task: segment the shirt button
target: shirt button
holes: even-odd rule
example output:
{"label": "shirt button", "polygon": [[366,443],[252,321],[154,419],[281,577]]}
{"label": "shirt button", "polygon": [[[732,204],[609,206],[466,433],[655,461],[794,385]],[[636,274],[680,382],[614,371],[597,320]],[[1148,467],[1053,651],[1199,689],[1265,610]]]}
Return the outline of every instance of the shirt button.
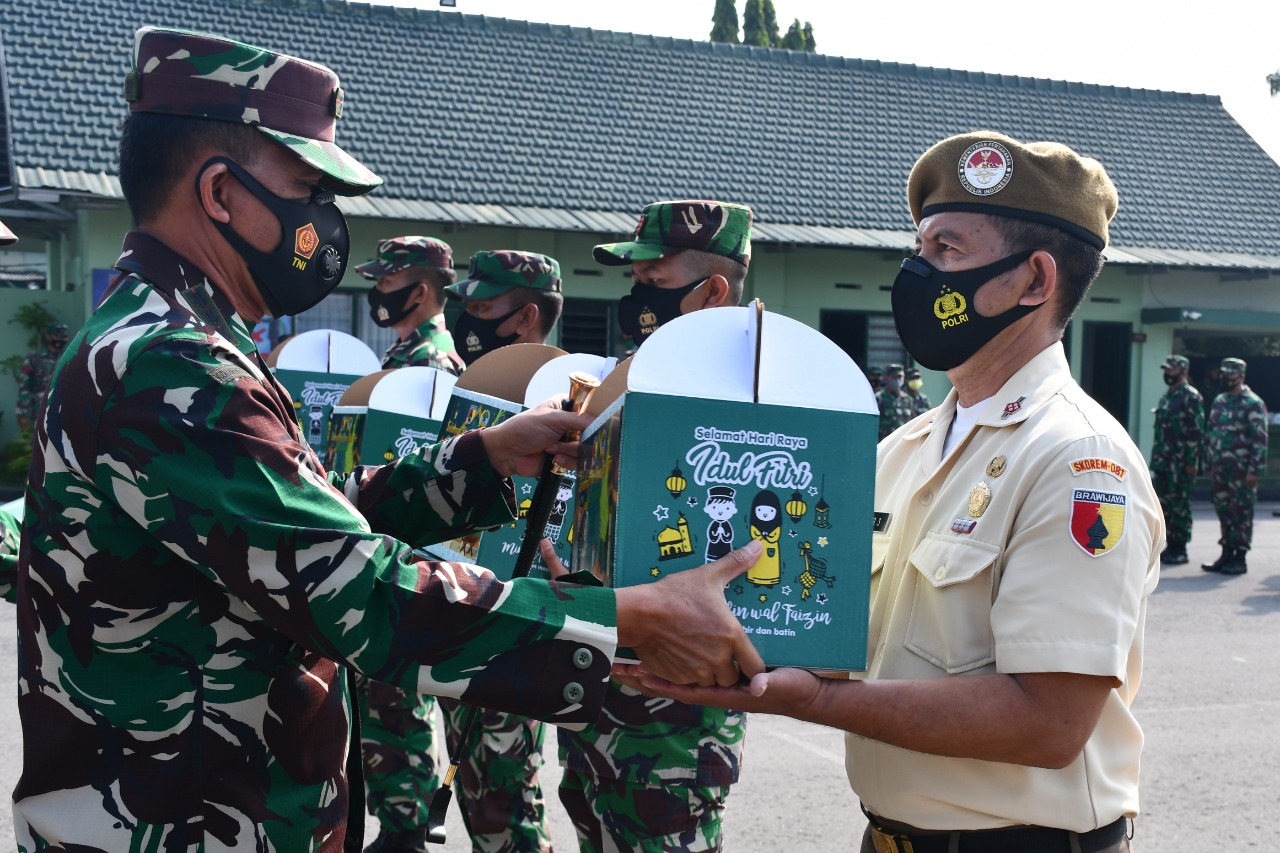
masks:
{"label": "shirt button", "polygon": [[941,567],[936,570],[934,576],[936,580],[942,580],[946,575],[946,568]]}
{"label": "shirt button", "polygon": [[562,694],[564,700],[569,703],[576,704],[580,702],[585,696],[585,692],[582,686],[576,682],[570,682],[565,687]]}
{"label": "shirt button", "polygon": [[931,504],[934,497],[932,491],[925,491],[920,497],[920,505],[927,506]]}
{"label": "shirt button", "polygon": [[573,665],[579,669],[586,669],[590,667],[593,662],[593,654],[588,648],[580,648],[573,654]]}

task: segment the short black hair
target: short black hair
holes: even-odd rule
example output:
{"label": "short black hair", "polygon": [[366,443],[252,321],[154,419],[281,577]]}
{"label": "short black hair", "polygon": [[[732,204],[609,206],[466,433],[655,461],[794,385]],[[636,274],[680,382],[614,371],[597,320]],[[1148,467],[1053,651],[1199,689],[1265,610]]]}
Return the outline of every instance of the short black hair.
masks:
{"label": "short black hair", "polygon": [[1018,218],[993,215],[989,216],[1004,239],[1006,253],[1011,254],[1031,250],[1045,250],[1054,257],[1058,270],[1059,282],[1063,292],[1056,309],[1055,323],[1061,331],[1082,303],[1090,287],[1101,271],[1104,261],[1101,251],[1083,240],[1055,227]]}
{"label": "short black hair", "polygon": [[121,189],[136,224],[149,222],[161,213],[169,196],[177,190],[176,183],[186,173],[194,158],[205,156],[210,151],[224,155],[242,166],[253,166],[268,140],[261,132],[246,124],[192,117],[147,113],[133,113],[122,122],[119,146],[118,171]]}
{"label": "short black hair", "polygon": [[526,287],[517,287],[512,291],[514,295],[511,306],[513,311],[527,304],[532,303],[536,305],[539,311],[539,322],[541,334],[545,338],[549,335],[561,316],[563,305],[563,297],[560,292]]}
{"label": "short black hair", "polygon": [[738,306],[741,301],[747,269],[744,265],[726,256],[695,249],[686,249],[681,252],[681,256],[684,260],[685,268],[696,280],[708,278],[712,275],[718,274],[725,278],[729,286],[730,306]]}

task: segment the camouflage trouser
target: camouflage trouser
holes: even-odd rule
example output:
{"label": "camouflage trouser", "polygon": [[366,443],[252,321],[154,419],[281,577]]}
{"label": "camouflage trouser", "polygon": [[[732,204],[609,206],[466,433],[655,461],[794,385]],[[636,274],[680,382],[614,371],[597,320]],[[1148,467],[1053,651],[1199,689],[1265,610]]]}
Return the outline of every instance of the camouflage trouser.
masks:
{"label": "camouflage trouser", "polygon": [[[471,737],[467,753],[460,762],[453,786],[475,853],[549,853],[552,849],[539,777],[546,724],[528,718],[485,709]],[[442,698],[438,701],[444,713],[446,737],[451,757],[457,754],[459,735],[471,707],[455,700]]]}
{"label": "camouflage trouser", "polygon": [[361,678],[361,744],[369,813],[377,818],[381,825],[400,832],[426,826],[430,799],[440,783],[437,737],[433,734],[435,698],[404,690],[386,684]]}
{"label": "camouflage trouser", "polygon": [[1256,486],[1252,488],[1245,485],[1245,470],[1241,467],[1230,465],[1214,465],[1211,477],[1212,500],[1220,522],[1221,536],[1219,542],[1224,548],[1248,551],[1251,545],[1253,521],[1257,492]]}
{"label": "camouflage trouser", "polygon": [[579,840],[581,853],[612,853],[616,851],[636,851],[640,853],[695,853],[721,850],[723,816],[730,786],[684,786],[650,787],[606,779],[596,780],[578,771],[566,769],[559,788],[559,797],[575,827]]}
{"label": "camouflage trouser", "polygon": [[1151,472],[1153,486],[1159,498],[1165,521],[1168,542],[1185,544],[1191,541],[1192,528],[1191,505],[1193,478],[1182,469],[1176,470],[1157,470]]}

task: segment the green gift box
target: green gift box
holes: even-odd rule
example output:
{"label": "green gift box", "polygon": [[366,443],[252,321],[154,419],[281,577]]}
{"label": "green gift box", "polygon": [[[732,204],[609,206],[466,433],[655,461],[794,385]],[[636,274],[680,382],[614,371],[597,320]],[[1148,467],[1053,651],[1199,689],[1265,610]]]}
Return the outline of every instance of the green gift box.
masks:
{"label": "green gift box", "polygon": [[[498,423],[527,408],[569,391],[569,373],[580,370],[599,377],[613,367],[614,360],[586,354],[568,354],[554,347],[522,343],[499,349],[475,361],[460,377],[450,399],[441,430],[442,438]],[[436,558],[473,563],[485,567],[504,580],[511,579],[526,527],[527,515],[537,484],[536,477],[512,476],[519,516],[511,523],[423,549]],[[557,491],[543,534],[555,544],[558,555],[567,566],[571,561],[574,473],[570,473]],[[549,573],[539,554],[535,556],[528,576],[547,577]]]}
{"label": "green gift box", "polygon": [[765,548],[756,565],[727,585],[726,600],[768,665],[830,670],[865,669],[878,408],[868,383],[854,362],[829,339],[790,318],[765,312],[756,305],[699,311],[662,326],[600,389],[592,407],[600,415],[584,435],[579,461],[573,548],[576,569],[589,569],[608,586],[621,587],[652,582],[668,574],[702,566],[757,538]]}
{"label": "green gift box", "polygon": [[272,353],[273,373],[292,398],[303,438],[321,459],[325,458],[331,412],[348,388],[358,379],[380,369],[378,357],[359,339],[347,334],[331,330],[314,330],[291,337]]}

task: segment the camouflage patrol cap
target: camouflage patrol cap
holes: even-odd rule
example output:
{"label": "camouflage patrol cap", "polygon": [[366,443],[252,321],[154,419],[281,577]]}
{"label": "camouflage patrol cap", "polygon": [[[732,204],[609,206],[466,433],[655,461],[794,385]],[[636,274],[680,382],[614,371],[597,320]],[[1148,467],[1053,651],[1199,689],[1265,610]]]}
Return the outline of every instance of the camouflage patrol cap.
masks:
{"label": "camouflage patrol cap", "polygon": [[321,65],[214,35],[174,29],[143,27],[135,33],[133,68],[126,76],[125,96],[131,111],[195,117],[252,125],[324,174],[323,185],[341,195],[361,195],[380,185],[383,181],[335,143],[335,122],[342,116],[344,93],[335,72]]}
{"label": "camouflage patrol cap", "polygon": [[1190,364],[1188,359],[1184,356],[1178,355],[1170,355],[1162,365],[1162,369],[1173,370],[1185,370],[1189,369]]}
{"label": "camouflage patrol cap", "polygon": [[935,144],[918,159],[908,179],[908,200],[914,223],[933,214],[950,211],[973,212],[1028,220],[1058,228],[1102,250],[1108,242],[1108,225],[1118,206],[1117,190],[1101,164],[1057,142],[1022,143],[999,133],[982,131],[954,136]]}
{"label": "camouflage patrol cap", "polygon": [[8,245],[16,242],[18,238],[16,236],[3,222],[0,222],[0,245]]}
{"label": "camouflage patrol cap", "polygon": [[445,288],[449,297],[469,300],[481,300],[494,298],[516,288],[528,288],[545,291],[561,292],[560,266],[555,259],[547,255],[513,250],[476,252],[471,258],[467,278]]}
{"label": "camouflage patrol cap", "polygon": [[904,374],[904,367],[900,364],[890,364],[885,368],[884,375],[889,376],[900,376]]}
{"label": "camouflage patrol cap", "polygon": [[905,376],[908,380],[921,378],[920,372],[916,367],[906,368]]}
{"label": "camouflage patrol cap", "polygon": [[44,330],[45,337],[56,338],[66,341],[67,337],[67,323],[50,323]]}
{"label": "camouflage patrol cap", "polygon": [[378,244],[376,259],[354,267],[357,273],[367,279],[374,280],[412,266],[433,267],[447,269],[452,269],[452,250],[449,244],[434,238],[422,236],[400,236],[381,240]]}
{"label": "camouflage patrol cap", "polygon": [[1246,372],[1246,362],[1239,358],[1225,358],[1221,361],[1220,368],[1221,372],[1234,374]]}
{"label": "camouflage patrol cap", "polygon": [[866,371],[867,375],[872,376],[883,376],[883,370],[878,366],[869,366]]}
{"label": "camouflage patrol cap", "polygon": [[725,256],[745,266],[749,265],[751,250],[750,240],[752,212],[746,205],[699,200],[654,202],[643,209],[631,241],[596,245],[592,254],[597,262],[613,266],[660,259],[678,250],[692,249]]}

